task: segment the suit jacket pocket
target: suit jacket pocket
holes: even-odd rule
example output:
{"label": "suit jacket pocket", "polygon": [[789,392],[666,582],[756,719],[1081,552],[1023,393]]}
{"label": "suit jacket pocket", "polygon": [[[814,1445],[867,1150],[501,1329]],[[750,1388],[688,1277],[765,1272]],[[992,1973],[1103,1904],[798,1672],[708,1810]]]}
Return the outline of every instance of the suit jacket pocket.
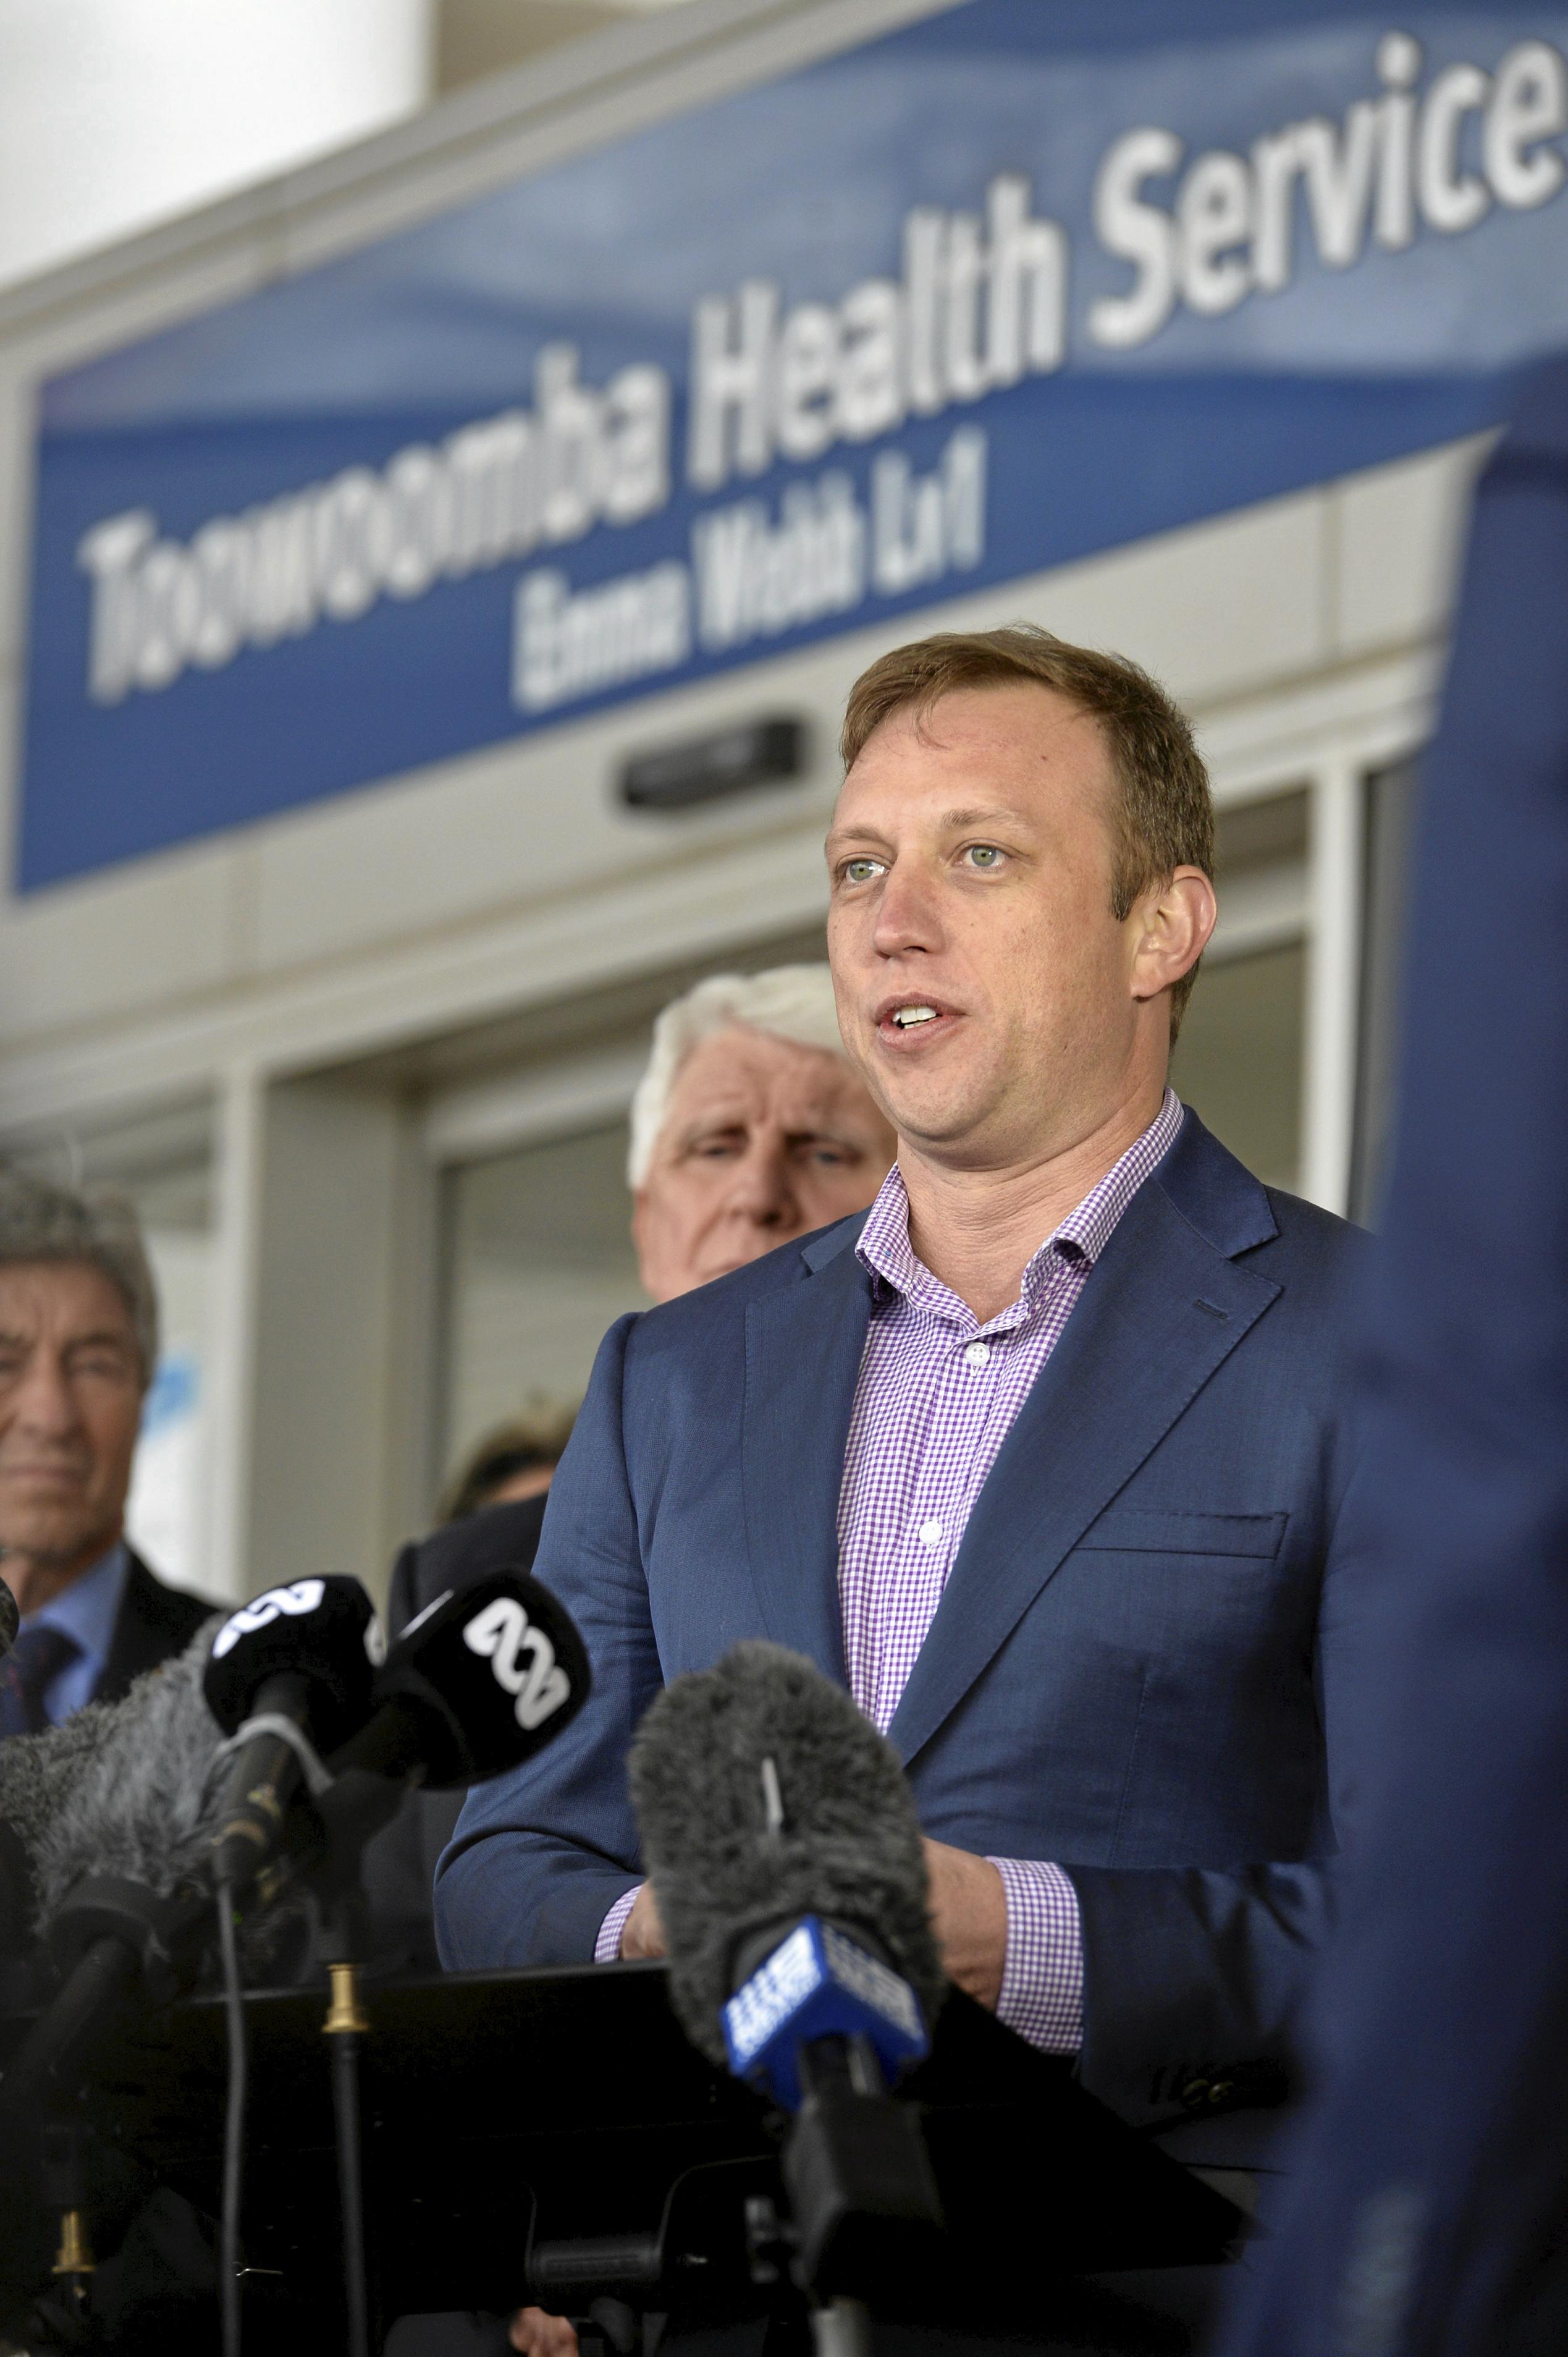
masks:
{"label": "suit jacket pocket", "polygon": [[1111,1506],[1089,1528],[1078,1543],[1079,1549],[1113,1551],[1119,1553],[1186,1554],[1272,1561],[1277,1556],[1288,1519],[1287,1513],[1216,1513]]}

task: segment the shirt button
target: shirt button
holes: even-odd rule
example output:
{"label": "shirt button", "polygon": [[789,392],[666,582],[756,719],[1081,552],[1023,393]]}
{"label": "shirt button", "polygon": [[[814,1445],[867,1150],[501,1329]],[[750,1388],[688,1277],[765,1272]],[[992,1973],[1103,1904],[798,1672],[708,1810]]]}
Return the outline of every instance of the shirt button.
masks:
{"label": "shirt button", "polygon": [[942,1534],[942,1528],[940,1521],[931,1518],[919,1526],[918,1535],[922,1544],[928,1548],[934,1548],[940,1544]]}
{"label": "shirt button", "polygon": [[983,1366],[989,1360],[991,1345],[984,1340],[973,1340],[966,1347],[963,1355],[968,1363],[974,1367]]}

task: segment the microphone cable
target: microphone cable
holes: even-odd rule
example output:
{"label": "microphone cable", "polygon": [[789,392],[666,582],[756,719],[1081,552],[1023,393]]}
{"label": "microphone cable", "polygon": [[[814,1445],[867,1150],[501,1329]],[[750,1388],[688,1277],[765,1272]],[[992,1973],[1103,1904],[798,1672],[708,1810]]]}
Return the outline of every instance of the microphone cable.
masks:
{"label": "microphone cable", "polygon": [[242,2357],[241,2223],[242,2200],[245,2115],[248,2092],[248,2035],[239,1949],[237,1908],[228,1881],[218,1885],[217,1904],[225,2002],[228,2072],[223,2155],[220,2255],[222,2357]]}

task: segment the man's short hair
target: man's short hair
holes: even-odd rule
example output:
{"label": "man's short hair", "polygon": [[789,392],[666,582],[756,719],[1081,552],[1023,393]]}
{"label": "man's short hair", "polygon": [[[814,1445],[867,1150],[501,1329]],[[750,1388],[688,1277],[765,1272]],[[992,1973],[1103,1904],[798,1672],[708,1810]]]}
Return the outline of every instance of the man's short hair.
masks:
{"label": "man's short hair", "polygon": [[19,1169],[0,1168],[0,1265],[46,1263],[90,1265],[109,1278],[125,1300],[146,1382],[150,1383],[158,1358],[158,1310],[156,1286],[136,1211],[128,1199],[113,1190],[76,1191]]}
{"label": "man's short hair", "polygon": [[[1074,645],[1033,624],[1016,623],[987,631],[936,634],[891,651],[874,662],[854,683],[849,695],[840,745],[847,772],[875,729],[894,713],[913,707],[918,723],[942,696],[955,690],[1032,683],[1052,689],[1100,721],[1120,789],[1112,907],[1119,921],[1128,915],[1141,894],[1187,865],[1212,874],[1214,849],[1213,807],[1208,774],[1186,716],[1155,680],[1127,658]],[[1171,1034],[1174,1040],[1197,974],[1197,963],[1171,991]]]}
{"label": "man's short hair", "polygon": [[631,1102],[628,1183],[636,1189],[645,1178],[681,1067],[705,1038],[727,1028],[746,1028],[805,1047],[843,1055],[829,966],[805,963],[774,968],[752,976],[721,974],[708,977],[666,1006],[654,1023],[650,1058]]}

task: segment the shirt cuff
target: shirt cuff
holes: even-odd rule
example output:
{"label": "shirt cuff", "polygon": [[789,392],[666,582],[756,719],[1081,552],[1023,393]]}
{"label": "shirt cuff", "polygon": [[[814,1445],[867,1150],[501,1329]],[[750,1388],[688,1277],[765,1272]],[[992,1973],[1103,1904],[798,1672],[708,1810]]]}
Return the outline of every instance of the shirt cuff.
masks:
{"label": "shirt cuff", "polygon": [[997,2017],[1036,2048],[1050,2053],[1077,2053],[1082,2043],[1083,2003],[1083,1962],[1079,1913],[1074,1887],[1059,1867],[1046,1862],[990,1858],[1003,1878],[1007,1913],[1005,1958]]}
{"label": "shirt cuff", "polygon": [[626,1891],[611,1907],[603,1920],[595,1943],[594,1960],[596,1964],[618,1960],[622,1931],[642,1886],[640,1882]]}

